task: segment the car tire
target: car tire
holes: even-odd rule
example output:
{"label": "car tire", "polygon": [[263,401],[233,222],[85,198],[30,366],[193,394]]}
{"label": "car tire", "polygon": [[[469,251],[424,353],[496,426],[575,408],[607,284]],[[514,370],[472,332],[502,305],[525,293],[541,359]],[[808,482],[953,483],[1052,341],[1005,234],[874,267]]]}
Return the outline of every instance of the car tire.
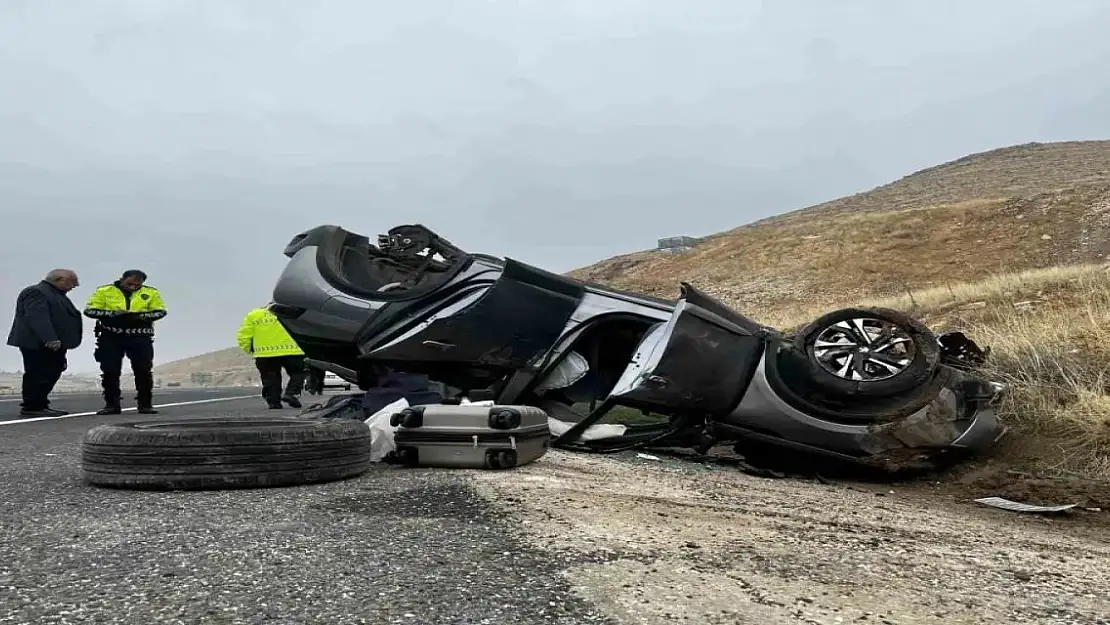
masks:
{"label": "car tire", "polygon": [[[809,372],[815,384],[825,392],[842,396],[862,396],[883,397],[902,393],[927,383],[935,371],[940,360],[941,350],[936,335],[926,326],[906,313],[891,309],[869,308],[845,308],[828,313],[813,321],[795,335],[794,345],[805,354]],[[869,380],[849,379],[831,371],[818,358],[815,347],[816,340],[837,325],[855,319],[861,319],[888,325],[899,331],[912,342],[913,354],[897,373],[884,378]]]}
{"label": "car tire", "polygon": [[81,455],[82,478],[89,484],[107,487],[160,490],[257,488],[289,486],[335,481],[360,475],[370,468],[370,428],[362,421],[314,421],[288,417],[258,419],[238,418],[139,422],[103,425],[92,428],[84,436]]}

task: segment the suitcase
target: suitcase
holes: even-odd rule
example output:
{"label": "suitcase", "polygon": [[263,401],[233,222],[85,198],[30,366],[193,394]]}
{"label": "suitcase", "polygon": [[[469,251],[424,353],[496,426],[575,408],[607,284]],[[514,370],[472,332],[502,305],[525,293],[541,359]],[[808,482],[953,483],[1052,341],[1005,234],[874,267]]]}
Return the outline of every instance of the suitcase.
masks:
{"label": "suitcase", "polygon": [[396,428],[394,435],[395,450],[386,457],[387,462],[408,466],[465,468],[507,469],[531,463],[546,453],[550,439],[548,416],[541,408],[521,405],[430,405],[413,406],[391,416],[390,424]]}

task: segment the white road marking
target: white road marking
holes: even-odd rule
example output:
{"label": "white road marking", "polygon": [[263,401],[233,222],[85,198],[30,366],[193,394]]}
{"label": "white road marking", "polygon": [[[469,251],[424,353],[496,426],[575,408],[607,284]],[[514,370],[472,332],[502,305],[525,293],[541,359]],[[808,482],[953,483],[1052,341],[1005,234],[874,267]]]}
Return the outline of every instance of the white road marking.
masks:
{"label": "white road marking", "polygon": [[[52,420],[95,415],[96,411],[88,412],[73,413],[55,416],[26,418],[4,421],[0,421],[0,426],[11,425],[41,421]],[[156,404],[154,408],[161,408],[222,402],[252,398],[258,398],[257,394],[231,397],[198,400],[161,404]],[[137,410],[136,406],[122,409],[122,412],[132,412]],[[155,414],[150,416],[156,418]]]}
{"label": "white road marking", "polygon": [[[56,400],[70,398],[83,395],[94,396],[99,396],[100,392],[95,390],[91,390],[86,392],[66,392],[50,396],[50,400]],[[221,392],[226,389],[212,388],[197,388],[195,389],[186,389],[187,392],[200,394],[205,393],[212,394]],[[0,403],[12,403],[22,401],[21,397],[8,398],[0,399]]]}

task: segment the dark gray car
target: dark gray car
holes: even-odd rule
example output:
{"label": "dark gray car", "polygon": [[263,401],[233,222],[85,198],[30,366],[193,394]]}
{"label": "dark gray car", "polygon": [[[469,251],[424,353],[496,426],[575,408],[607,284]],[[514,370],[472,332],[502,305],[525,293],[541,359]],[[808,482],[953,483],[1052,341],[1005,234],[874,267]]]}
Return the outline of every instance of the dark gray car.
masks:
{"label": "dark gray car", "polygon": [[1004,432],[993,407],[1003,387],[973,373],[986,354],[959,333],[939,337],[907,314],[887,309],[850,308],[833,311],[790,336],[743,316],[691,285],[682,282],[678,301],[668,301],[585,283],[513,260],[465,252],[421,225],[397,226],[371,244],[368,237],[328,224],[297,235],[284,250],[289,260],[275,287],[273,310],[312,361],[367,389],[384,368],[424,374],[468,397],[544,407],[552,418],[555,447],[608,452],[647,445],[707,446],[730,440],[747,449],[788,449],[886,468],[929,465],[991,446]]}

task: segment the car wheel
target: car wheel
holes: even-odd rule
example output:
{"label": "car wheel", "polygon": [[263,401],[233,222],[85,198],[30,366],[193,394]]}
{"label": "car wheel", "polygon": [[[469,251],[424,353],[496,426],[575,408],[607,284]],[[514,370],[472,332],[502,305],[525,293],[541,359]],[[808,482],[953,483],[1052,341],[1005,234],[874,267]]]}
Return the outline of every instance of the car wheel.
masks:
{"label": "car wheel", "polygon": [[936,369],[940,358],[940,348],[936,335],[920,322],[903,312],[882,308],[845,308],[824,315],[801,330],[795,337],[795,346],[806,354],[810,374],[818,387],[832,394],[854,396],[887,396],[901,393],[927,382]]}
{"label": "car wheel", "polygon": [[220,489],[273,487],[328,482],[357,476],[370,468],[370,427],[361,421],[316,421],[284,417],[261,419],[241,418],[138,422],[97,426],[88,431],[83,440],[81,462],[82,475],[86,482],[98,486],[138,489]]}

